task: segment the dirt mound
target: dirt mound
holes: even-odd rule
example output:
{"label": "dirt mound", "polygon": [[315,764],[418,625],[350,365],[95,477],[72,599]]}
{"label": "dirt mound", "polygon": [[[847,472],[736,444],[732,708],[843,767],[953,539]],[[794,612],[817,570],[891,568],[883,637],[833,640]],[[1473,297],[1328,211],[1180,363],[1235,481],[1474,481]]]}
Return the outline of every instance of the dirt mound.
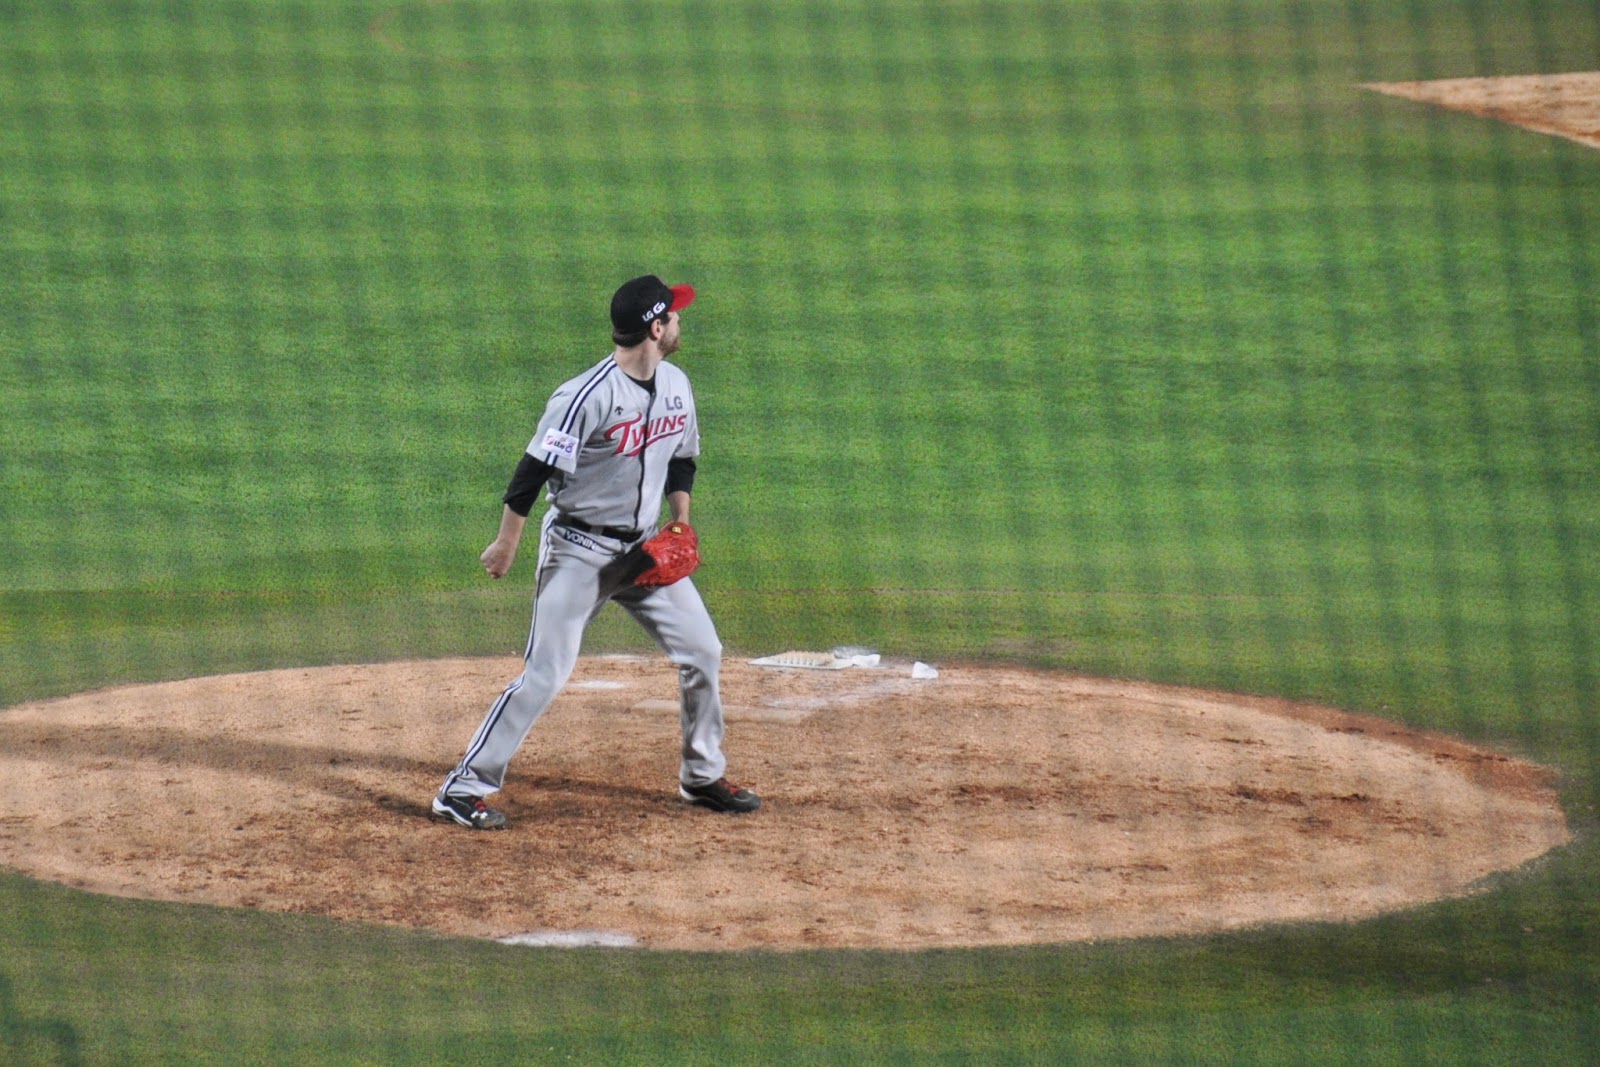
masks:
{"label": "dirt mound", "polygon": [[1486,874],[1515,867],[1570,839],[1546,770],[1443,737],[1307,705],[1010,668],[945,666],[935,681],[912,680],[904,669],[768,670],[730,660],[725,667],[730,776],[764,795],[762,812],[730,818],[686,806],[677,799],[676,672],[660,658],[588,657],[525,745],[497,802],[513,819],[509,831],[479,834],[429,819],[430,797],[517,664],[507,660],[450,660],[265,672],[105,690],[0,711],[0,862],[37,877],[113,894],[320,914],[492,937],[523,935],[686,949],[963,946],[1196,933],[1282,920],[1346,920],[1466,891]]}

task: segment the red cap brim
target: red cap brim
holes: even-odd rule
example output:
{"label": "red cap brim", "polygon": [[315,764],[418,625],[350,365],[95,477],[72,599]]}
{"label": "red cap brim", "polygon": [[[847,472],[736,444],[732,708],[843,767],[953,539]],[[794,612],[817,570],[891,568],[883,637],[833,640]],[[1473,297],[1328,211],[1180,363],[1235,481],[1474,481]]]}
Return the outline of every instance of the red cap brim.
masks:
{"label": "red cap brim", "polygon": [[688,306],[694,301],[696,294],[692,286],[685,284],[670,287],[673,298],[669,310],[676,312]]}

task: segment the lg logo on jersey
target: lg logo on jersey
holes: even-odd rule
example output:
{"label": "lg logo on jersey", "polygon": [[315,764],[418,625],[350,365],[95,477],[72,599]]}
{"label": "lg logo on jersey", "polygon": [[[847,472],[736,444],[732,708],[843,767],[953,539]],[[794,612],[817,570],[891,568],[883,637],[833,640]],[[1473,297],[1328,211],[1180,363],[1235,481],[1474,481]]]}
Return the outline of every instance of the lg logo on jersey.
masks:
{"label": "lg logo on jersey", "polygon": [[545,435],[539,447],[544,451],[551,454],[571,458],[577,455],[579,443],[578,439],[555,428],[550,428]]}
{"label": "lg logo on jersey", "polygon": [[663,416],[645,423],[644,416],[640,414],[629,420],[608,427],[604,432],[604,439],[617,441],[616,455],[636,456],[647,447],[665,438],[680,435],[686,432],[688,419],[686,414]]}

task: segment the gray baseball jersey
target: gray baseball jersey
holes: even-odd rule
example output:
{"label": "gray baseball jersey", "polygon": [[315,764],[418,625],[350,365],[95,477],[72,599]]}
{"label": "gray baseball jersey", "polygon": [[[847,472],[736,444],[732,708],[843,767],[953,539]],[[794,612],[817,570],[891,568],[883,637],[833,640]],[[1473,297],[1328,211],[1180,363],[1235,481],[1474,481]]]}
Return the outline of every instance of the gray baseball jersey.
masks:
{"label": "gray baseball jersey", "polygon": [[627,375],[610,356],[560,386],[552,396],[526,453],[557,468],[549,483],[549,501],[560,514],[597,527],[646,529],[659,517],[668,463],[675,458],[693,458],[700,453],[700,439],[693,395],[686,374],[666,360],[657,366],[653,393]]}

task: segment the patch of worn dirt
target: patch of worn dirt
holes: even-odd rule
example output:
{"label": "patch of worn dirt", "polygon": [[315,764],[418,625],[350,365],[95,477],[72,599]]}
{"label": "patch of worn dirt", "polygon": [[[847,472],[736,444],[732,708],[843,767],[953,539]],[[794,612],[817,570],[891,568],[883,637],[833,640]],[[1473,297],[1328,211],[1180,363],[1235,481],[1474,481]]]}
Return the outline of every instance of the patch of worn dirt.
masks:
{"label": "patch of worn dirt", "polygon": [[1365,88],[1391,95],[1424,102],[1518,125],[1534,131],[1562,137],[1590,147],[1600,148],[1600,71],[1479,78],[1465,78],[1366,84]]}
{"label": "patch of worn dirt", "polygon": [[660,658],[588,657],[524,746],[497,801],[513,819],[506,832],[476,833],[430,819],[431,795],[518,664],[505,659],[432,661],[273,671],[104,690],[0,711],[0,862],[35,876],[103,893],[327,915],[493,938],[538,931],[608,931],[660,949],[971,946],[1198,933],[1289,920],[1352,920],[1467,891],[1486,875],[1516,867],[1570,839],[1548,770],[1454,740],[1320,707],[994,666],[944,666],[936,681],[913,680],[905,666],[813,672],[724,664],[731,777],[763,794],[764,809],[750,816],[717,816],[677,800],[676,671]]}

